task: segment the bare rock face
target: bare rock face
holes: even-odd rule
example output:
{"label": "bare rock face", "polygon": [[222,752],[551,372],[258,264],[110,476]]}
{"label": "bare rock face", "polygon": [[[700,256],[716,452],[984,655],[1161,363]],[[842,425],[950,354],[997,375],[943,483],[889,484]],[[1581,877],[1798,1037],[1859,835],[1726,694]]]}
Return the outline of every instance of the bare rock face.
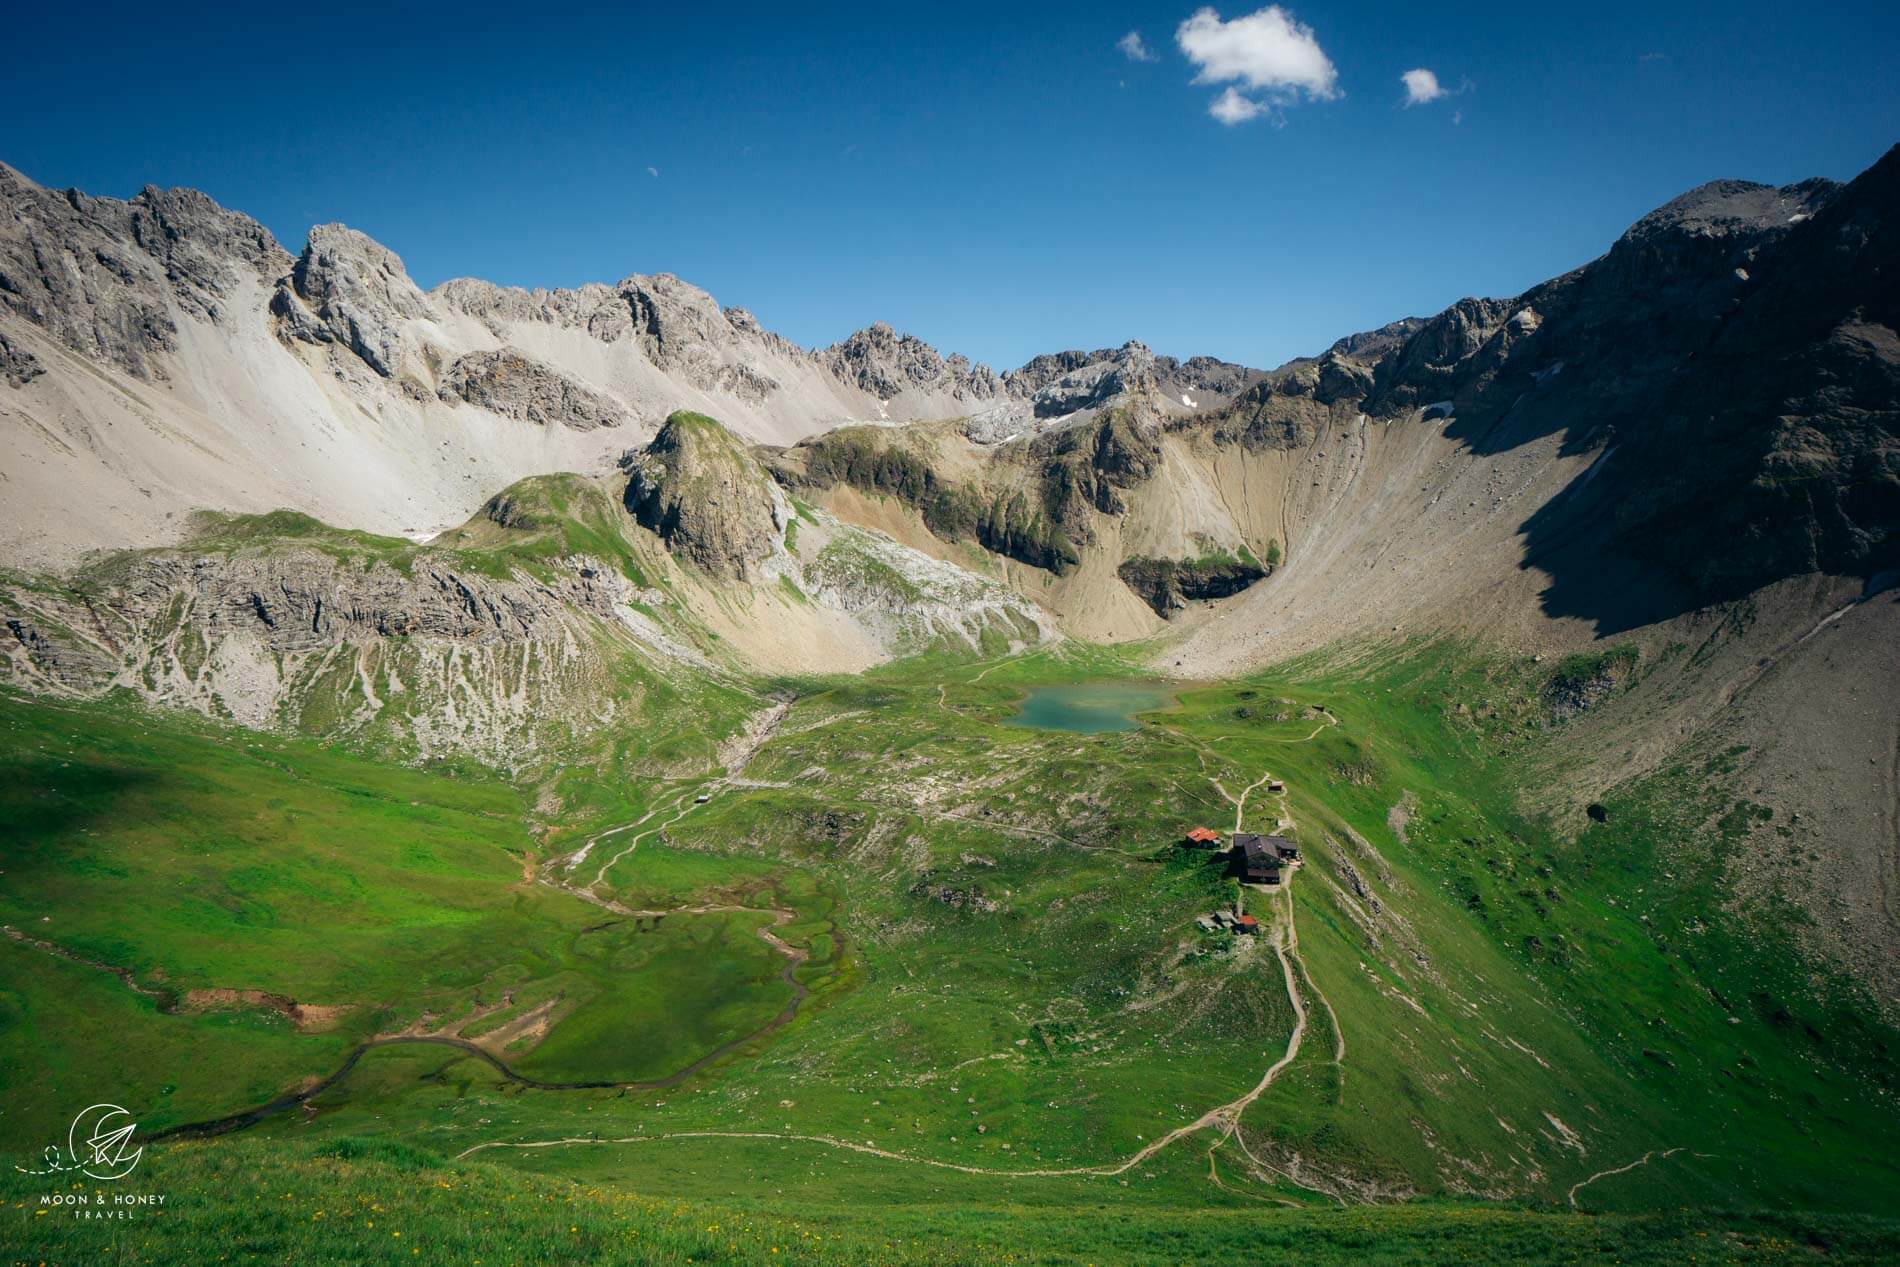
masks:
{"label": "bare rock face", "polygon": [[1002,380],[987,366],[975,365],[961,355],[944,356],[915,336],[897,333],[890,325],[879,321],[819,353],[821,360],[838,379],[888,401],[907,391],[947,395],[959,401],[986,402],[1004,398],[1008,392]]}
{"label": "bare rock face", "polygon": [[415,349],[402,324],[409,319],[435,319],[438,314],[408,276],[400,258],[362,233],[338,224],[316,226],[289,276],[280,280],[270,305],[283,337],[317,345],[333,344],[347,349],[383,379],[398,379]]}
{"label": "bare rock face", "polygon": [[[261,225],[241,214],[227,211],[197,191],[146,189],[129,201],[91,197],[74,190],[51,192],[0,163],[0,309],[41,328],[66,347],[147,380],[166,377],[157,355],[176,349],[180,320],[222,321],[235,286],[244,274],[263,282],[281,272],[290,259]],[[22,383],[33,360],[16,347],[7,354],[6,382]]]}
{"label": "bare rock face", "polygon": [[1422,406],[1454,396],[1462,378],[1470,373],[1472,360],[1503,327],[1513,308],[1510,301],[1465,298],[1424,323],[1380,365],[1378,379],[1386,386],[1380,402],[1388,411]]}
{"label": "bare rock face", "polygon": [[32,352],[8,337],[4,331],[0,331],[0,381],[12,387],[20,387],[43,373],[44,369]]}
{"label": "bare rock face", "polygon": [[576,382],[542,362],[510,348],[470,353],[456,359],[448,368],[437,396],[447,403],[466,402],[510,418],[546,426],[560,424],[579,431],[619,425],[632,420],[618,403]]}
{"label": "bare rock face", "polygon": [[413,636],[479,643],[518,641],[535,637],[556,614],[552,598],[517,580],[502,581],[432,565],[417,567],[409,575],[384,566],[358,573],[340,567],[328,555],[304,551],[239,558],[163,558],[140,565],[125,579],[119,611],[141,624],[158,619],[175,597],[186,596],[211,635],[233,628],[248,631],[276,651],[308,650],[351,638]]}
{"label": "bare rock face", "polygon": [[1012,393],[1025,398],[1032,398],[1040,391],[1062,377],[1094,363],[1111,361],[1116,355],[1115,349],[1104,349],[1093,352],[1072,350],[1039,355],[1004,377]]}
{"label": "bare rock face", "polygon": [[1218,395],[1231,395],[1243,390],[1261,377],[1261,371],[1208,356],[1196,356],[1177,362],[1173,357],[1156,357],[1158,373],[1165,386],[1169,384]]}
{"label": "bare rock face", "polygon": [[1118,575],[1160,618],[1171,619],[1191,601],[1223,598],[1240,592],[1268,575],[1272,569],[1248,558],[1227,556],[1196,559],[1163,559],[1140,557],[1124,559],[1117,568]]}
{"label": "bare rock face", "polygon": [[653,363],[665,370],[684,373],[692,382],[708,382],[717,360],[716,352],[733,341],[736,329],[711,294],[665,273],[651,278],[635,277],[622,282],[619,289],[631,315],[633,335]]}
{"label": "bare rock face", "polygon": [[[1900,564],[1900,287],[1900,146],[1848,185],[1815,179],[1778,188],[1731,180],[1701,186],[1642,217],[1598,260],[1509,299],[1465,299],[1429,319],[1409,319],[1337,342],[1323,357],[1283,366],[1226,406],[1190,423],[1220,442],[1291,448],[1309,443],[1322,426],[1356,418],[1434,423],[1480,452],[1497,452],[1554,432],[1576,451],[1599,450],[1602,464],[1574,495],[1549,504],[1525,523],[1530,552],[1556,575],[1545,610],[1611,622],[1658,619],[1692,606],[1735,599],[1773,581],[1807,572],[1870,576]],[[1592,575],[1601,546],[1653,569],[1675,587],[1641,612],[1624,612]]]}
{"label": "bare rock face", "polygon": [[702,415],[682,411],[671,415],[646,450],[622,460],[630,475],[624,503],[638,522],[660,537],[670,551],[718,578],[753,580],[762,575],[762,566],[782,540],[789,513],[778,487],[741,442],[717,422]]}
{"label": "bare rock face", "polygon": [[482,319],[499,338],[506,334],[504,322],[544,322],[565,328],[582,329],[602,343],[631,340],[649,362],[677,380],[707,391],[726,391],[757,405],[779,390],[780,384],[760,366],[773,360],[812,365],[812,355],[763,328],[751,314],[742,308],[721,308],[710,294],[668,273],[654,276],[633,275],[612,286],[592,284],[573,289],[528,291],[501,287],[471,279],[455,279],[432,292],[443,305]]}
{"label": "bare rock face", "polygon": [[1209,357],[1195,357],[1185,361],[1154,354],[1146,345],[1134,340],[1120,347],[1087,352],[1076,350],[1038,356],[1005,378],[1010,392],[1029,401],[1037,418],[1059,417],[1085,410],[1099,409],[1124,396],[1157,394],[1190,408],[1202,404],[1197,395],[1227,397],[1239,393],[1262,377],[1262,372]]}
{"label": "bare rock face", "polygon": [[1363,364],[1374,362],[1401,345],[1425,324],[1424,318],[1403,318],[1370,331],[1359,332],[1340,338],[1328,349],[1328,353],[1337,357],[1350,359]]}
{"label": "bare rock face", "polygon": [[1089,362],[1054,379],[1034,394],[1034,410],[1039,417],[1061,416],[1092,408],[1099,408],[1123,394],[1147,392],[1155,390],[1155,359],[1144,345],[1131,343],[1109,358]]}
{"label": "bare rock face", "polygon": [[627,336],[631,329],[631,313],[616,289],[603,283],[590,283],[576,288],[531,290],[500,286],[480,279],[458,278],[443,283],[430,292],[430,298],[445,308],[463,312],[482,320],[498,338],[505,333],[503,322],[545,322],[562,328],[581,329],[605,344]]}
{"label": "bare rock face", "polygon": [[463,568],[457,558],[421,552],[402,560],[340,557],[324,549],[270,542],[236,551],[186,549],[117,556],[70,589],[48,578],[24,587],[0,583],[0,682],[37,693],[94,698],[116,690],[252,727],[363,735],[407,755],[466,753],[500,768],[519,768],[542,758],[548,742],[561,742],[563,718],[596,712],[615,678],[604,663],[628,642],[629,582],[620,572],[581,556],[538,574],[501,577]]}

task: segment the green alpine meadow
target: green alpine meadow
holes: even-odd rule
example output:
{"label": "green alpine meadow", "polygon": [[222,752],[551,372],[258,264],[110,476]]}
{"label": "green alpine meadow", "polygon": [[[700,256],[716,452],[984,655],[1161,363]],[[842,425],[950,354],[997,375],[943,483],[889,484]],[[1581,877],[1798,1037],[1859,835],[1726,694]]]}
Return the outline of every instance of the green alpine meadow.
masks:
{"label": "green alpine meadow", "polygon": [[[418,14],[22,16],[12,165],[0,179],[0,1264],[1066,1264],[1894,1264],[1900,1250],[1900,170],[1892,88],[1861,72],[1894,24],[1761,12],[1495,16],[1329,10],[897,13]],[[966,333],[1004,372],[884,323],[813,337],[872,286],[917,328]],[[137,189],[149,167],[256,204],[258,219],[188,186],[95,196],[63,173]],[[758,316],[666,271],[584,279],[670,262],[760,292]]]}

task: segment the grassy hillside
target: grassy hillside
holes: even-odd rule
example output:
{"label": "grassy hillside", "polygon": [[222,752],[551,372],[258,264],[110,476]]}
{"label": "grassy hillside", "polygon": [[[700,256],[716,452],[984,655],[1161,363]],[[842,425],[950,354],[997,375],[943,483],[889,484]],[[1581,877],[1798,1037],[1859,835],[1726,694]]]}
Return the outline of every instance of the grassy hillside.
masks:
{"label": "grassy hillside", "polygon": [[636,1264],[1116,1264],[1287,1261],[1364,1264],[1473,1263],[1771,1263],[1802,1259],[1847,1264],[1889,1262],[1900,1245],[1893,1222],[1862,1217],[1689,1214],[1585,1216],[1441,1203],[1345,1210],[1153,1210],[1136,1219],[1105,1205],[1053,1211],[1002,1205],[923,1209],[777,1209],[755,1196],[722,1204],[537,1177],[489,1166],[448,1164],[420,1149],[345,1137],[318,1145],[266,1145],[255,1140],[183,1145],[147,1158],[138,1173],[141,1190],[168,1194],[166,1207],[124,1223],[83,1222],[64,1209],[42,1212],[39,1187],[11,1170],[0,1173],[0,1210],[11,1256],[22,1261],[156,1263],[203,1260],[208,1246],[225,1262]]}
{"label": "grassy hillside", "polygon": [[[451,776],[377,764],[299,741],[90,706],[71,708],[8,699],[0,713],[0,811],[11,826],[0,844],[0,918],[11,935],[1,949],[0,1092],[11,1146],[62,1130],[72,1100],[109,1086],[153,1129],[225,1115],[331,1072],[360,1040],[407,1031],[485,1039],[527,1075],[549,1081],[663,1078],[755,1027],[786,1001],[777,958],[755,936],[757,917],[722,911],[663,920],[603,921],[597,907],[532,881],[538,846],[521,792],[469,768]],[[505,1042],[509,1023],[542,1012],[552,1019],[545,1041]],[[603,1052],[598,1031],[610,1022],[616,1040]]]}
{"label": "grassy hillside", "polygon": [[[1438,643],[1187,688],[1133,729],[1083,735],[1009,725],[1028,686],[1133,678],[1121,655],[1076,645],[987,663],[922,657],[854,678],[769,683],[790,706],[754,717],[751,742],[718,766],[625,784],[570,771],[564,812],[494,776],[393,768],[304,743],[119,710],[4,701],[0,793],[12,834],[0,882],[6,1024],[0,1031],[0,1139],[29,1156],[108,1087],[147,1130],[236,1112],[333,1074],[363,1040],[407,1033],[462,1041],[376,1045],[305,1104],[215,1143],[155,1147],[209,1221],[221,1218],[204,1176],[264,1155],[352,1202],[397,1166],[423,1166],[435,1182],[599,1212],[650,1202],[778,1239],[825,1225],[836,1261],[872,1260],[910,1228],[920,1261],[949,1237],[971,1261],[1099,1247],[1081,1262],[1370,1248],[1396,1262],[1449,1257],[1680,1256],[1719,1224],[1720,1256],[1772,1256],[1791,1233],[1869,1257],[1887,1230],[1856,1222],[1658,1216],[1669,1209],[1884,1212],[1900,1192],[1889,1030],[1849,984],[1816,972],[1785,934],[1730,912],[1719,861],[1753,808],[1724,789],[1722,754],[1688,753],[1585,830],[1526,814],[1523,779],[1561,744],[1544,668]],[[1240,886],[1176,839],[1197,824],[1291,834],[1306,860],[1279,889]],[[413,1194],[398,1199],[438,1243],[497,1253],[445,1196],[439,1222]],[[717,1243],[677,1240],[654,1256],[587,1241],[607,1261],[717,1261]],[[532,1219],[509,1231],[523,1261],[563,1253],[558,1231]],[[1260,936],[1201,931],[1195,917],[1238,903],[1262,922]],[[1655,1216],[1574,1222],[1570,1209]]]}

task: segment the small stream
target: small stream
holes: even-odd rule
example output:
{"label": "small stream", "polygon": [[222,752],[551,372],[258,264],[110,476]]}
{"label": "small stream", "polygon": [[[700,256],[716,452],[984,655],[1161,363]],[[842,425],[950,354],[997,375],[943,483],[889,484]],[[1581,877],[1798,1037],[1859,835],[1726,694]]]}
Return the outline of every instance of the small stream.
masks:
{"label": "small stream", "polygon": [[468,1039],[445,1035],[394,1035],[367,1039],[350,1050],[336,1070],[308,1089],[287,1093],[256,1107],[214,1119],[172,1126],[143,1137],[149,1143],[174,1138],[205,1138],[243,1130],[263,1120],[297,1108],[345,1080],[364,1056],[375,1049],[408,1044],[422,1044],[453,1048],[481,1060],[508,1081],[539,1091],[566,1091],[611,1089],[641,1091],[668,1089],[679,1084],[726,1055],[790,1023],[810,991],[794,974],[807,958],[807,952],[786,944],[771,933],[771,927],[796,918],[790,909],[773,908],[774,925],[759,929],[759,936],[788,960],[778,976],[794,993],[783,1009],[762,1025],[705,1053],[684,1067],[661,1078],[646,1080],[549,1082],[518,1073],[499,1056]]}

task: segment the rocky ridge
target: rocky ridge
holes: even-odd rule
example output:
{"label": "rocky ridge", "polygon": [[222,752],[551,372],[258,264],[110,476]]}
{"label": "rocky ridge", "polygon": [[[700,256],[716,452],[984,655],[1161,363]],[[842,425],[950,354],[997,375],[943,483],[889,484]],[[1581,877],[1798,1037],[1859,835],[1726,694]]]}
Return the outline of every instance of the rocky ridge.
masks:
{"label": "rocky ridge", "polygon": [[638,627],[623,619],[630,590],[624,578],[595,560],[576,559],[545,577],[491,576],[441,557],[347,561],[326,550],[287,544],[264,550],[155,552],[116,559],[71,589],[56,585],[8,586],[0,594],[4,678],[17,688],[87,698],[123,688],[165,707],[189,709],[254,727],[300,729],[334,737],[357,736],[414,758],[463,753],[508,770],[533,763],[579,718],[607,716],[636,702],[617,686],[616,659],[643,660]]}
{"label": "rocky ridge", "polygon": [[[266,281],[287,269],[291,259],[256,220],[224,209],[196,190],[147,187],[128,201],[44,189],[12,168],[0,163],[0,312],[40,329],[68,350],[146,381],[169,377],[166,354],[177,351],[180,318],[219,324],[230,319],[229,304],[241,277]],[[5,342],[9,364],[33,364],[31,350],[15,337]],[[30,378],[14,371],[6,380],[17,388]]]}
{"label": "rocky ridge", "polygon": [[[1465,298],[1434,317],[1395,322],[1263,375],[1217,365],[1193,370],[1204,389],[1234,389],[1230,398],[1198,411],[1169,408],[1168,391],[1184,383],[1191,366],[1165,365],[1141,347],[1041,357],[1005,380],[1053,416],[1087,410],[1081,420],[994,446],[975,463],[938,436],[923,444],[872,435],[826,436],[797,446],[777,465],[792,483],[820,490],[842,482],[869,493],[904,497],[931,531],[1066,576],[1098,541],[1125,535],[1145,498],[1173,502],[1189,484],[1198,503],[1169,513],[1206,520],[1208,462],[1233,449],[1253,463],[1314,463],[1313,488],[1356,479],[1370,442],[1364,428],[1424,428],[1461,450],[1472,465],[1513,464],[1538,445],[1596,460],[1573,487],[1528,503],[1521,525],[1529,557],[1553,574],[1544,610],[1609,624],[1657,619],[1809,571],[1868,576],[1900,564],[1900,321],[1892,278],[1900,274],[1900,149],[1847,186],[1817,180],[1776,188],[1725,180],[1688,193],[1637,221],[1602,258],[1510,299]],[[1192,574],[1193,543],[1177,535],[1170,554],[1120,548],[1110,563],[1163,616],[1186,597],[1163,579]],[[1605,550],[1655,577],[1644,589],[1598,584]],[[1235,522],[1217,535],[1263,554],[1260,529]],[[1496,490],[1530,477],[1498,473],[1488,509],[1505,507]],[[1284,517],[1308,496],[1283,485]]]}
{"label": "rocky ridge", "polygon": [[1261,378],[1263,372],[1209,357],[1195,357],[1184,361],[1157,355],[1137,340],[1116,348],[1086,352],[1075,350],[1038,356],[1003,378],[1011,392],[1030,403],[1037,418],[1060,417],[1083,410],[1098,409],[1124,394],[1155,394],[1188,410],[1214,404],[1216,400],[1195,400],[1194,396],[1231,397]]}
{"label": "rocky ridge", "polygon": [[0,575],[0,682],[37,693],[94,698],[115,690],[253,726],[351,738],[410,759],[460,755],[519,772],[558,758],[590,759],[615,718],[641,711],[649,690],[717,692],[773,661],[834,671],[933,647],[1021,648],[1059,635],[1033,604],[1001,585],[810,509],[799,513],[804,531],[794,534],[792,505],[743,444],[709,417],[676,413],[647,447],[627,456],[625,477],[536,476],[492,497],[468,523],[427,545],[333,529],[288,511],[261,517],[205,517],[185,547],[108,554],[71,577]]}
{"label": "rocky ridge", "polygon": [[[395,252],[346,225],[318,225],[293,258],[259,224],[195,191],[148,188],[127,201],[47,189],[0,166],[0,409],[19,419],[0,455],[19,513],[0,529],[0,561],[70,565],[87,549],[176,539],[193,511],[264,512],[283,507],[384,533],[427,534],[459,523],[496,489],[524,476],[563,470],[603,471],[681,407],[722,418],[751,441],[786,442],[858,420],[889,424],[992,413],[995,439],[1039,426],[1033,407],[994,372],[877,323],[825,349],[805,350],[766,329],[752,316],[667,273],[559,290],[520,290],[463,278],[421,291]],[[54,522],[74,491],[110,508],[79,523]],[[1121,389],[1112,383],[1063,407],[1093,410]]]}
{"label": "rocky ridge", "polygon": [[881,321],[863,329],[818,354],[834,376],[876,396],[883,403],[914,390],[960,403],[960,412],[971,412],[969,408],[1009,397],[1006,382],[987,366],[975,365],[960,355],[944,356],[915,336],[900,333]]}

